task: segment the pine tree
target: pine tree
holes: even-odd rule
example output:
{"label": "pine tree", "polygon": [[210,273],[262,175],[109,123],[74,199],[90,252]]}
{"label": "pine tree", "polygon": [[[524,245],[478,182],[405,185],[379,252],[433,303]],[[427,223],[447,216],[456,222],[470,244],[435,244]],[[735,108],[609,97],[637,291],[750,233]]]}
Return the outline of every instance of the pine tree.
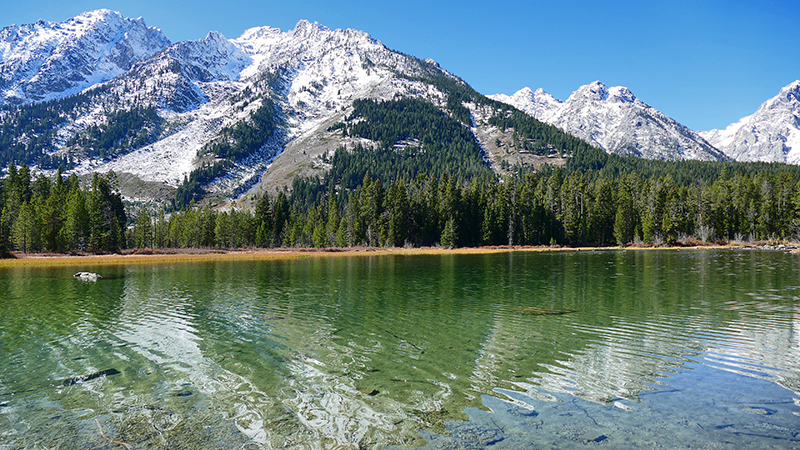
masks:
{"label": "pine tree", "polygon": [[274,225],[272,231],[272,241],[271,245],[275,247],[279,247],[283,246],[285,242],[286,226],[287,222],[290,218],[290,206],[285,192],[280,192],[277,197],[273,209],[273,215]]}
{"label": "pine tree", "polygon": [[455,221],[452,217],[446,221],[440,239],[441,246],[447,248],[453,248],[456,246],[457,238],[457,234],[456,230]]}
{"label": "pine tree", "polygon": [[328,203],[327,218],[325,228],[326,237],[325,238],[327,246],[337,246],[337,235],[340,223],[339,210],[335,196],[331,194]]}
{"label": "pine tree", "polygon": [[134,246],[138,248],[148,248],[153,246],[153,230],[151,217],[147,209],[143,209],[139,215],[134,226]]}
{"label": "pine tree", "polygon": [[0,258],[7,256],[10,249],[10,215],[7,208],[4,206],[0,212]]}
{"label": "pine tree", "polygon": [[634,237],[636,223],[635,222],[635,212],[630,188],[627,182],[623,181],[618,184],[616,200],[617,205],[614,224],[614,237],[618,246],[624,246],[628,243],[633,241]]}
{"label": "pine tree", "polygon": [[12,238],[16,248],[24,252],[29,252],[38,248],[38,238],[37,233],[39,229],[36,218],[36,213],[33,207],[26,201],[21,205],[17,219],[14,223],[12,230]]}
{"label": "pine tree", "polygon": [[84,192],[78,187],[75,184],[68,193],[64,224],[60,232],[59,240],[63,242],[66,248],[70,250],[86,250],[88,246],[89,227],[88,218],[88,211],[86,206]]}
{"label": "pine tree", "polygon": [[273,226],[273,211],[270,204],[269,196],[266,193],[256,202],[254,219],[256,224],[256,231],[255,244],[259,247],[266,247],[270,246],[272,242]]}

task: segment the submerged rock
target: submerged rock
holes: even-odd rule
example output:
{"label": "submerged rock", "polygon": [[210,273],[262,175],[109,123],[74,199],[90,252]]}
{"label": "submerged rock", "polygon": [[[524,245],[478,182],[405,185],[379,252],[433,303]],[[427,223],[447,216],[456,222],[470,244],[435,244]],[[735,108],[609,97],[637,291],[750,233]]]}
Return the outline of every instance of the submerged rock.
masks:
{"label": "submerged rock", "polygon": [[87,375],[69,378],[64,380],[60,383],[60,386],[69,386],[81,383],[95,379],[104,376],[108,376],[115,375],[121,373],[117,370],[112,368],[97,372]]}
{"label": "submerged rock", "polygon": [[102,276],[96,273],[90,272],[78,272],[73,275],[73,277],[78,278],[85,281],[97,281],[97,280],[102,278]]}
{"label": "submerged rock", "polygon": [[558,315],[571,313],[578,312],[574,310],[551,309],[547,308],[535,307],[521,307],[516,309],[516,311],[523,315]]}

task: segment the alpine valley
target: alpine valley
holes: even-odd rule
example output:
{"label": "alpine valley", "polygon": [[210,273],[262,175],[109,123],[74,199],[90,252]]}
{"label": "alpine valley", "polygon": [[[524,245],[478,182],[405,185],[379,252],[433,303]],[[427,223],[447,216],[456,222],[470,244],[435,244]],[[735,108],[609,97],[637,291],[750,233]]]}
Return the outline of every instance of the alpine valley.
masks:
{"label": "alpine valley", "polygon": [[544,164],[561,165],[577,150],[591,146],[613,153],[665,160],[733,160],[800,163],[800,81],[793,82],[751,115],[721,131],[694,132],[640,100],[625,87],[608,87],[598,81],[579,88],[563,103],[542,90],[523,89],[513,95],[484,96],[428,58],[423,60],[390,49],[363,31],[331,29],[302,20],[290,32],[268,27],[251,28],[233,40],[212,31],[202,40],[172,43],[157,29],[109,10],[97,10],[57,23],[43,21],[0,29],[0,165],[27,164],[37,172],[51,173],[58,169],[78,174],[115,171],[126,198],[144,201],[174,197],[184,204],[192,200],[216,204],[250,201],[261,194],[290,187],[297,177],[325,176],[338,149],[390,151],[423,161],[427,158],[453,159],[445,163],[452,173],[464,175],[477,163],[500,173],[515,167],[538,167]]}

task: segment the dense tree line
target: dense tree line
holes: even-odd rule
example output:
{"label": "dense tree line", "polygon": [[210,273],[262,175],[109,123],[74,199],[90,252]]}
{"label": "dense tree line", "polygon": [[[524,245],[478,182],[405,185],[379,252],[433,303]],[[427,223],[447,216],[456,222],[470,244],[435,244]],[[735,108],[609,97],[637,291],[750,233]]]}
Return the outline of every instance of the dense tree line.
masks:
{"label": "dense tree line", "polygon": [[114,175],[102,176],[95,174],[90,187],[82,188],[75,174],[64,180],[60,172],[52,179],[44,176],[33,177],[26,164],[19,168],[10,163],[7,176],[0,184],[0,255],[15,250],[26,252],[35,251],[65,252],[72,251],[114,251],[126,247],[125,233],[127,222],[127,216],[120,196],[114,188]]}
{"label": "dense tree line", "polygon": [[418,175],[415,179],[398,178],[387,183],[367,175],[352,190],[331,184],[312,202],[306,204],[285,192],[259,198],[254,211],[238,210],[223,211],[194,207],[193,203],[172,214],[141,212],[126,233],[127,216],[118,193],[113,190],[113,176],[93,176],[92,185],[82,189],[76,176],[32,177],[27,166],[10,166],[1,186],[0,251],[113,251],[128,247],[278,247],[413,246],[440,245],[448,247],[490,245],[624,245],[632,242],[663,243],[797,238],[800,225],[800,178],[791,170],[775,173],[766,170],[755,174],[722,172],[711,182],[677,183],[671,176],[647,178],[633,172],[610,178],[598,172],[579,172],[561,168],[546,168],[538,172],[502,178],[476,177],[468,181],[449,176]]}
{"label": "dense tree line", "polygon": [[778,163],[688,160],[684,161],[670,161],[654,160],[610,154],[600,149],[587,146],[572,153],[566,164],[567,170],[571,172],[575,171],[592,173],[598,176],[613,178],[628,174],[637,174],[645,178],[672,177],[678,184],[686,184],[699,183],[709,184],[713,183],[721,176],[747,175],[751,177],[764,173],[775,175],[783,173],[790,173],[796,177],[800,177],[800,165],[794,165]]}
{"label": "dense tree line", "polygon": [[449,247],[491,245],[623,245],[633,242],[664,243],[797,238],[800,222],[800,178],[790,172],[728,175],[724,173],[711,184],[679,184],[671,177],[645,178],[633,173],[611,178],[589,173],[569,172],[561,168],[499,180],[476,178],[468,183],[445,174],[440,177],[420,175],[414,180],[399,179],[387,184],[367,175],[355,189],[337,191],[334,187],[319,197],[319,201],[304,207],[283,192],[273,199],[266,195],[259,200],[254,213],[243,211],[218,212],[210,209],[186,208],[167,219],[140,218],[134,229],[135,245],[177,247],[301,246],[314,247],[440,245]]}
{"label": "dense tree line", "polygon": [[280,247],[290,245],[285,239],[287,224],[292,213],[286,193],[280,193],[275,199],[265,196],[258,201],[254,212],[242,210],[219,211],[206,207],[197,209],[193,202],[182,209],[167,216],[162,210],[157,216],[146,210],[139,215],[130,232],[130,241],[132,246],[140,248],[189,248],[212,247],[227,248],[250,247]]}

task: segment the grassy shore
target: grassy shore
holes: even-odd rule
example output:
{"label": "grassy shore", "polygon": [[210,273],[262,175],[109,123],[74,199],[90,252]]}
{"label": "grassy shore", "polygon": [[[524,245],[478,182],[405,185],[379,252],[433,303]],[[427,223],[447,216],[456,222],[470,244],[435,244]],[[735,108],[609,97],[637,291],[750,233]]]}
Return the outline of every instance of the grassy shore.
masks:
{"label": "grassy shore", "polygon": [[[261,260],[292,259],[314,257],[318,258],[347,256],[418,255],[471,254],[484,254],[504,252],[562,252],[620,250],[635,251],[672,249],[677,250],[749,248],[762,248],[769,243],[751,243],[745,244],[712,245],[683,247],[630,246],[625,248],[615,247],[569,247],[547,246],[500,246],[450,249],[439,247],[405,248],[363,247],[318,249],[310,248],[252,249],[223,250],[219,249],[168,249],[128,251],[117,254],[75,254],[31,253],[13,252],[10,258],[0,259],[0,267],[12,267],[36,265],[116,264],[224,260]],[[797,244],[784,244],[787,250],[799,248]]]}

